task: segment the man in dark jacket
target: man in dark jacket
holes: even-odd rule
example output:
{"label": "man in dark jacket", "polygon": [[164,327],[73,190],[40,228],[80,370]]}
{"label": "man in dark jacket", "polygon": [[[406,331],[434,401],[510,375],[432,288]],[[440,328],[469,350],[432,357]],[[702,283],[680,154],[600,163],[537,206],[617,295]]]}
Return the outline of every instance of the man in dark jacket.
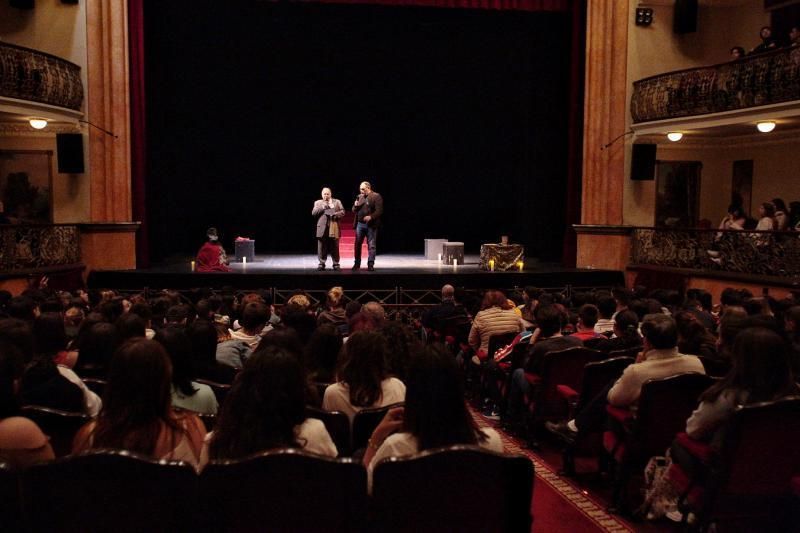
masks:
{"label": "man in dark jacket", "polygon": [[360,193],[353,204],[352,211],[356,214],[354,225],[356,232],[356,238],[354,246],[354,262],[352,270],[360,270],[361,258],[361,246],[366,236],[368,246],[368,270],[373,272],[375,259],[377,232],[380,226],[383,213],[383,201],[380,194],[372,190],[371,184],[367,181],[363,181],[360,185]]}

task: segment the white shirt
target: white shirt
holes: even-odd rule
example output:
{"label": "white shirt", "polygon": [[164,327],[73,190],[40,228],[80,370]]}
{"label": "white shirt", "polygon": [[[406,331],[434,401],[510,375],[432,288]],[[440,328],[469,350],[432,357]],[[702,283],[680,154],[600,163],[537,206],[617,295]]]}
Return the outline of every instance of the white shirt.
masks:
{"label": "white shirt", "polygon": [[353,406],[350,402],[349,395],[349,386],[343,382],[336,383],[327,387],[325,391],[322,404],[322,408],[327,411],[339,411],[344,412],[352,423],[355,414],[365,408],[373,408],[382,407],[400,402],[404,402],[405,398],[406,388],[405,383],[394,377],[383,380],[381,384],[382,394],[378,401],[374,404],[370,406],[362,407]]}

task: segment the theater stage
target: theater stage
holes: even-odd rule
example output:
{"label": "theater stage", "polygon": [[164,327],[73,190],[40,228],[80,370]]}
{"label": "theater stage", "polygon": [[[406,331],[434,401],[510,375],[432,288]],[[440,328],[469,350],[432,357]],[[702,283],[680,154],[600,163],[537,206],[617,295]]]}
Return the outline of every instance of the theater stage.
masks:
{"label": "theater stage", "polygon": [[342,271],[332,271],[329,265],[325,271],[316,271],[318,262],[315,255],[272,254],[255,256],[255,260],[244,265],[239,262],[231,262],[231,273],[200,273],[191,271],[191,258],[163,266],[137,270],[92,271],[88,278],[88,286],[95,289],[104,288],[124,290],[159,289],[168,288],[182,290],[201,287],[247,289],[295,289],[320,290],[339,285],[346,289],[367,290],[407,289],[414,290],[434,290],[446,283],[470,289],[490,288],[509,289],[531,285],[543,288],[578,288],[624,285],[624,274],[620,271],[566,268],[556,265],[527,260],[523,271],[489,272],[478,269],[478,256],[465,256],[465,265],[443,265],[434,260],[427,260],[423,255],[405,254],[382,254],[377,257],[374,272],[367,271],[365,262],[360,271],[351,271],[352,259],[342,260]]}

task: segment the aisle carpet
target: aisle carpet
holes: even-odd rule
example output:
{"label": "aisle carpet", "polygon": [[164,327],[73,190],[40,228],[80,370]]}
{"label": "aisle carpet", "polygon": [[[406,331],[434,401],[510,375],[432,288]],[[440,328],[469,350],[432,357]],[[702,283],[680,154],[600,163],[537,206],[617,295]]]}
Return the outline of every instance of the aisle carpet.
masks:
{"label": "aisle carpet", "polygon": [[532,530],[538,532],[569,532],[582,531],[625,532],[634,531],[631,527],[616,517],[606,512],[603,504],[595,500],[585,491],[577,487],[565,478],[561,477],[536,454],[524,447],[524,443],[518,439],[508,435],[496,427],[493,422],[473,410],[472,414],[479,427],[495,427],[500,435],[507,453],[526,455],[534,463],[536,478],[534,484],[532,507],[533,521]]}

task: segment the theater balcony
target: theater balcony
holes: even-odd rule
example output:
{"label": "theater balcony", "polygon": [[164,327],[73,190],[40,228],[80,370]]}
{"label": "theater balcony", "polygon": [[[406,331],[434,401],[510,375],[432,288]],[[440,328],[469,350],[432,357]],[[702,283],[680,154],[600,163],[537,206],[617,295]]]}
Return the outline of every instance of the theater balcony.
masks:
{"label": "theater balcony", "polygon": [[63,121],[75,123],[83,116],[82,108],[84,96],[80,67],[64,59],[39,51],[3,42],[0,42],[0,111],[5,117],[40,118],[50,121]]}
{"label": "theater balcony", "polygon": [[634,82],[630,105],[631,127],[637,138],[652,134],[664,134],[673,131],[690,133],[697,129],[753,124],[763,120],[780,121],[791,121],[800,116],[800,47],[778,49],[768,53],[746,56],[742,59],[710,66],[663,73]]}

